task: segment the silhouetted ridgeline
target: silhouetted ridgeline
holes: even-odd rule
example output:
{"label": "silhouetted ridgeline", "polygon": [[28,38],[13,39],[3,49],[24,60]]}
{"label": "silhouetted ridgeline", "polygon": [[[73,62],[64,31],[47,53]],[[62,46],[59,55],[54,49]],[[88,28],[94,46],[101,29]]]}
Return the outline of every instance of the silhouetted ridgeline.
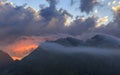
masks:
{"label": "silhouetted ridgeline", "polygon": [[4,69],[4,67],[5,67],[14,61],[13,60],[13,59],[6,53],[0,50],[0,71]]}
{"label": "silhouetted ridgeline", "polygon": [[[76,39],[71,38],[67,38],[63,40],[63,39],[56,40],[55,42],[47,42],[40,45],[40,47],[35,50],[30,54],[24,58],[20,61],[16,61],[10,65],[3,71],[1,71],[0,75],[120,75],[120,49],[118,48],[112,49],[114,48],[106,48],[108,47],[102,48],[93,46],[91,47],[77,45],[77,43],[81,43],[81,41],[79,41]],[[98,39],[104,39],[100,36],[96,36],[91,40],[94,41],[99,42]],[[104,46],[101,47],[107,46],[106,40],[108,41],[111,38],[107,39],[101,41]],[[110,44],[111,40],[108,44]],[[120,43],[116,43],[117,45]],[[103,44],[104,43],[105,41],[105,44]],[[96,39],[97,37],[97,41]],[[61,42],[62,41],[64,42]]]}

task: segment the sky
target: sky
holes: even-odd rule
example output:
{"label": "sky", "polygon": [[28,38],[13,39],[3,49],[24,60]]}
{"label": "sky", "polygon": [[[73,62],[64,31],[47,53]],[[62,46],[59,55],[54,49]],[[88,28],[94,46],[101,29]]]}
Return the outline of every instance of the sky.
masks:
{"label": "sky", "polygon": [[[109,20],[111,21],[113,17],[112,14],[113,14],[112,7],[118,5],[120,2],[120,0],[99,0],[97,1],[101,4],[99,5],[94,8],[94,12],[91,13],[91,15],[97,15],[99,17],[109,16]],[[58,9],[62,8],[66,10],[73,15],[75,16],[73,17],[78,16],[84,16],[82,15],[87,16],[89,15],[84,13],[83,14],[80,10],[79,12],[79,0],[77,1],[78,0],[75,1],[76,5],[71,6],[71,4],[70,0],[59,0],[59,4],[58,2],[57,7]],[[19,6],[25,4],[27,4],[27,6],[31,6],[37,10],[40,9],[40,5],[44,5],[45,7],[49,5],[46,1],[47,0],[8,0],[8,2],[10,2],[14,3],[14,4]]]}
{"label": "sky", "polygon": [[90,35],[98,33],[105,34],[120,38],[120,0],[0,0],[0,46],[0,50],[2,50],[6,52],[12,56],[14,58],[20,59],[31,52],[34,49],[38,47],[40,43],[44,42],[47,40],[54,40],[59,38],[72,37],[84,36],[85,37],[83,38],[90,37],[85,35],[91,34]]}
{"label": "sky", "polygon": [[[40,5],[50,6],[49,5],[46,1],[47,0],[8,0],[9,2],[13,2],[14,4],[19,5],[27,4],[27,6],[31,6],[35,8],[36,9],[40,9]],[[57,6],[58,9],[62,8],[70,12],[71,13],[75,13],[75,16],[79,15],[79,11],[80,12],[77,8],[73,9],[73,8],[77,6],[71,7],[70,6],[70,0],[60,0]],[[77,11],[77,12],[76,13],[76,11]]]}

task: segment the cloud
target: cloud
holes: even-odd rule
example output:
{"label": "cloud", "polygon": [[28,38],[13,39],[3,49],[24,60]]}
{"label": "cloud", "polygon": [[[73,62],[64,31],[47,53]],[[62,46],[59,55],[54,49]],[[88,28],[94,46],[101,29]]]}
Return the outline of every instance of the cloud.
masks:
{"label": "cloud", "polygon": [[0,18],[1,16],[0,21],[0,35],[1,33],[0,37],[1,39],[5,39],[9,37],[10,38],[16,37],[22,35],[27,35],[25,34],[29,35],[33,33],[29,32],[29,27],[30,29],[32,25],[33,27],[33,23],[35,27],[40,20],[38,13],[39,12],[36,12],[33,8],[29,7],[25,9],[24,7],[20,6],[21,7],[15,6],[11,5],[13,4],[7,3],[0,3]]}
{"label": "cloud", "polygon": [[51,5],[48,7],[55,9],[56,5],[58,1],[59,0],[45,0]]}
{"label": "cloud", "polygon": [[[95,32],[99,32],[109,34],[115,36],[120,37],[120,6],[118,5],[119,6],[112,7],[113,13],[114,13],[113,16],[113,18],[114,16],[113,21],[109,22],[107,25],[101,26],[95,29]],[[105,21],[105,20],[104,19],[104,21]]]}
{"label": "cloud", "polygon": [[97,21],[96,17],[92,16],[87,18],[82,17],[77,19],[72,22],[68,29],[68,33],[72,35],[80,35],[86,33],[88,33],[92,31],[92,28],[93,30],[96,24],[96,19]]}
{"label": "cloud", "polygon": [[66,27],[65,25],[67,21],[68,23],[68,18],[71,18],[71,20],[73,16],[65,10],[62,9],[58,10],[56,8],[56,0],[51,1],[47,0],[50,2],[50,6],[42,9],[38,11],[31,7],[17,6],[14,5],[14,4],[2,2],[0,4],[0,41],[3,41],[0,44],[7,43],[5,42],[10,43],[14,41],[14,40],[23,36],[36,36],[49,35],[61,33],[64,34],[75,34],[75,35],[83,33],[88,31],[95,26],[95,17],[90,17],[83,20],[83,18],[75,19],[71,24],[69,20],[70,27]]}
{"label": "cloud", "polygon": [[[52,7],[51,6],[53,5],[51,5],[48,7],[42,9],[38,11],[37,11],[33,8],[32,7],[16,6],[10,3],[6,3],[2,2],[0,5],[0,38],[0,44],[2,45],[7,43],[8,44],[13,43],[15,40],[16,39],[20,38],[24,36],[42,36],[46,35],[61,34],[59,33],[63,34],[76,35],[82,34],[91,30],[93,29],[96,24],[95,19],[96,21],[95,17],[84,18],[78,18],[74,20],[74,21],[70,23],[70,21],[68,22],[68,18],[71,18],[72,20],[72,15],[67,12],[67,11],[62,9],[58,10],[56,10],[56,6]],[[71,25],[69,26],[65,27],[66,22],[68,23]]]}
{"label": "cloud", "polygon": [[[10,3],[1,2],[0,5],[0,35],[1,33],[0,38],[1,38],[0,40],[3,41],[4,39],[4,42],[7,41],[6,39],[8,39],[9,41],[13,41],[16,38],[23,36],[36,36],[48,34],[54,34],[61,33],[65,32],[65,27],[64,23],[65,23],[67,19],[66,16],[68,17],[72,17],[71,13],[70,15],[66,10],[60,9],[61,10],[56,10],[55,6],[54,2],[55,4],[54,0],[53,1],[53,3],[50,3],[50,6],[45,8],[38,11],[31,7],[17,6],[14,5]],[[9,39],[7,38],[9,37]],[[9,40],[10,38],[11,40]]]}
{"label": "cloud", "polygon": [[[105,55],[105,56],[109,56],[110,55],[111,56],[113,54],[114,55],[114,54],[118,54],[119,55],[120,53],[117,53],[117,52],[120,52],[120,51],[118,51],[118,49],[115,49],[115,50],[109,48],[109,50],[108,49],[103,49],[101,50],[101,48],[92,48],[92,47],[67,47],[68,46],[61,45],[56,43],[47,42],[43,43],[40,45],[42,49],[48,51],[48,52],[56,52],[56,53],[67,53],[67,54],[81,53],[82,52],[83,53],[93,54],[93,55]],[[116,51],[115,50],[116,50]],[[114,52],[115,51],[115,52]]]}
{"label": "cloud", "polygon": [[110,2],[109,1],[107,5],[110,6],[113,4]]}
{"label": "cloud", "polygon": [[[41,35],[41,34],[58,33],[59,31],[63,31],[61,29],[63,29],[64,26],[64,23],[66,21],[65,16],[64,16],[66,13],[63,13],[58,11],[55,9],[55,12],[53,10],[51,10],[51,8],[50,7],[37,11],[33,8],[32,7],[27,7],[26,9],[25,7],[22,6],[15,6],[9,3],[4,3],[4,2],[2,2],[0,3],[0,33],[1,34],[0,37],[1,39],[0,40],[3,40],[4,39],[6,40],[6,38],[8,38],[9,37],[11,39],[11,41],[14,41],[12,40],[13,37],[14,39],[18,37],[26,35],[26,36],[36,35],[37,36],[37,35]],[[48,15],[51,16],[51,19],[47,21],[46,19],[46,17],[49,17],[47,15],[43,16],[43,14],[41,12],[43,12],[42,10],[50,10],[50,11],[47,12],[50,12],[51,14]],[[50,11],[52,11],[52,13]],[[44,13],[45,14],[46,12]],[[52,15],[53,14],[53,15]],[[4,34],[3,34],[4,33]]]}
{"label": "cloud", "polygon": [[0,0],[0,1],[4,2],[8,0]]}
{"label": "cloud", "polygon": [[[78,0],[77,1],[79,1],[79,7],[80,11],[83,12],[87,13],[88,14],[93,11],[94,7],[100,4],[99,3],[97,0]],[[76,0],[75,0],[71,0],[71,4],[70,4],[72,7],[75,3],[76,5]],[[77,3],[78,3],[78,2],[77,2]]]}
{"label": "cloud", "polygon": [[118,2],[114,0],[112,3],[113,5],[117,3]]}
{"label": "cloud", "polygon": [[[97,20],[104,23],[107,22],[108,18],[109,17],[101,18],[93,16],[89,17],[86,18],[82,16],[83,17],[75,17],[77,18],[73,20],[72,15],[67,11],[63,9],[57,10],[56,8],[57,0],[48,0],[48,1],[50,5],[49,7],[43,8],[40,10],[38,10],[38,11],[31,7],[24,7],[24,5],[22,6],[16,6],[13,4],[12,3],[0,2],[0,49],[5,49],[4,46],[12,45],[16,44],[17,39],[21,38],[24,36],[30,37],[32,36],[36,37],[48,35],[47,36],[56,35],[60,36],[59,37],[63,36],[67,36],[74,35],[74,36],[81,35],[87,33],[97,32],[100,33],[104,33],[112,35],[119,37],[120,32],[119,27],[120,29],[119,16],[120,14],[118,12],[120,11],[117,11],[118,9],[116,8],[114,9],[117,9],[116,12],[114,14],[114,22],[111,22],[106,25],[100,26],[96,28],[97,22]],[[83,12],[91,12],[89,11],[83,10],[85,11]],[[65,26],[65,24],[69,24],[69,26]],[[63,35],[58,35],[59,34],[65,34]],[[93,5],[95,6],[94,3]],[[92,8],[87,8],[90,9]],[[70,21],[69,19],[70,17]],[[38,39],[37,37],[36,39]],[[33,39],[32,41],[34,41]],[[93,9],[93,6],[92,7]],[[72,20],[74,21],[71,21]]]}
{"label": "cloud", "polygon": [[39,46],[39,43],[42,43],[46,41],[47,40],[54,40],[58,37],[56,36],[53,35],[49,36],[43,36],[45,37],[41,36],[37,37],[38,36],[29,36],[29,37],[27,36],[23,36],[17,39],[15,39],[15,41],[10,44],[6,44],[5,46],[2,46],[2,49],[6,49],[4,50],[11,55],[13,59],[19,59],[20,60],[21,59],[30,53]]}
{"label": "cloud", "polygon": [[112,9],[114,12],[114,13],[118,13],[120,9],[120,5],[116,6],[113,6]]}
{"label": "cloud", "polygon": [[96,14],[100,13],[99,12],[97,9],[93,12]]}
{"label": "cloud", "polygon": [[117,23],[118,27],[120,27],[119,23],[120,25],[120,5],[119,5],[115,7],[112,7],[114,14],[114,23]]}
{"label": "cloud", "polygon": [[82,12],[86,12],[88,15],[92,10],[93,12],[93,8],[97,5],[99,4],[97,0],[80,0],[80,9]]}
{"label": "cloud", "polygon": [[[62,9],[63,10],[56,10],[56,9],[53,2],[53,6],[51,2],[50,5],[50,6],[45,8],[38,11],[31,7],[24,7],[24,5],[22,6],[15,6],[14,4],[10,3],[0,2],[0,42],[0,49],[10,50],[11,52],[8,53],[10,53],[14,54],[13,48],[14,50],[14,48],[21,40],[16,40],[22,38],[24,36],[30,37],[33,36],[37,37],[38,36],[44,36],[46,35],[51,36],[55,34],[66,33],[66,30],[64,23],[65,23],[67,19],[66,16],[71,17],[71,15],[66,11]],[[35,46],[36,48],[36,43],[30,43],[30,46]],[[22,44],[28,47],[29,43],[26,44],[22,41],[23,42]],[[34,40],[30,40],[30,42],[34,42]],[[47,13],[51,13],[49,15],[45,14]],[[27,41],[28,38],[23,41]],[[22,54],[20,55],[24,54],[24,50],[23,53],[21,52]],[[15,55],[14,55],[15,57],[17,56]],[[64,34],[66,35],[68,34]],[[64,36],[63,34],[62,36]],[[47,18],[48,17],[50,18]],[[13,53],[12,52],[13,51]]]}
{"label": "cloud", "polygon": [[96,27],[98,28],[99,27],[103,25],[103,26],[106,25],[109,19],[109,18],[110,17],[106,16],[102,18],[98,18]]}
{"label": "cloud", "polygon": [[49,3],[49,7],[46,8],[41,10],[41,11],[40,15],[46,19],[47,20],[51,20],[51,18],[56,16],[58,13],[56,9],[57,0],[45,0]]}
{"label": "cloud", "polygon": [[[55,43],[46,42],[46,43],[41,44],[39,48],[38,48],[33,52],[22,60],[19,64],[19,61],[16,67],[16,65],[11,65],[15,67],[13,69],[13,67],[6,70],[1,74],[3,74],[5,73],[6,75],[13,74],[13,73],[17,75],[19,74],[22,75],[28,74],[27,75],[33,74],[34,75],[42,73],[44,75],[53,75],[53,73],[57,75],[71,75],[69,74],[77,75],[75,74],[81,75],[86,74],[97,75],[102,74],[100,75],[105,75],[110,73],[111,74],[119,74],[120,56],[120,50],[116,49],[107,49],[84,47],[69,47],[63,46],[59,44]],[[32,71],[31,69],[32,67]],[[17,70],[14,70],[15,69]]]}

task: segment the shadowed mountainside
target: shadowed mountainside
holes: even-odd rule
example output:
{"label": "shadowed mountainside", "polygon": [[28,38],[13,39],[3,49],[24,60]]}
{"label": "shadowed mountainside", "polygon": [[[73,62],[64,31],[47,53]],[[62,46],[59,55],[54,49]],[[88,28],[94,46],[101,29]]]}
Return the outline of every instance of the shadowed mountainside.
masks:
{"label": "shadowed mountainside", "polygon": [[12,62],[13,62],[13,59],[6,53],[2,51],[0,51],[0,69],[1,69]]}
{"label": "shadowed mountainside", "polygon": [[[120,75],[120,50],[119,48],[116,48],[116,46],[118,47],[119,45],[119,39],[112,37],[100,35],[97,35],[86,41],[85,42],[74,38],[66,38],[55,40],[57,41],[46,42],[42,44],[35,50],[27,56],[20,61],[16,61],[10,65],[9,64],[9,68],[7,68],[3,71],[0,74],[1,75]],[[111,44],[112,48],[108,46],[110,46]],[[115,49],[113,49],[114,47],[115,46]]]}

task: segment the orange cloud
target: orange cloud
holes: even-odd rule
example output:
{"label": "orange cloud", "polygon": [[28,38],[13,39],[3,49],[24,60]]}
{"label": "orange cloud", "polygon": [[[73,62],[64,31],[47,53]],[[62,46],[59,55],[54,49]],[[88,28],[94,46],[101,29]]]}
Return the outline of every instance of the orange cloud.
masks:
{"label": "orange cloud", "polygon": [[23,58],[23,57],[27,55],[32,51],[38,47],[38,43],[36,42],[34,41],[36,40],[26,39],[20,39],[22,40],[18,40],[14,43],[8,46],[6,46],[6,51],[7,49],[9,53],[13,58],[14,59],[18,59],[19,60]]}
{"label": "orange cloud", "polygon": [[3,50],[7,50],[5,51],[8,52],[10,55],[10,57],[11,55],[14,60],[17,60],[15,59],[20,60],[27,55],[37,48],[39,45],[39,43],[46,41],[46,38],[40,37],[42,38],[37,37],[39,38],[35,37],[23,37],[21,38],[17,40],[15,40],[17,41],[4,47]]}
{"label": "orange cloud", "polygon": [[15,60],[21,60],[23,58],[19,57],[16,57],[12,56],[12,59]]}
{"label": "orange cloud", "polygon": [[29,54],[34,50],[37,48],[38,48],[39,44],[45,42],[47,40],[53,40],[57,39],[57,36],[53,36],[55,35],[51,36],[42,36],[44,37],[37,36],[39,37],[35,36],[25,36],[20,38],[16,40],[14,40],[16,41],[10,44],[5,45],[7,44],[4,45],[4,47],[2,44],[2,48],[0,45],[0,49],[3,50],[5,50],[14,60],[18,59],[16,60],[21,60],[21,59]]}

